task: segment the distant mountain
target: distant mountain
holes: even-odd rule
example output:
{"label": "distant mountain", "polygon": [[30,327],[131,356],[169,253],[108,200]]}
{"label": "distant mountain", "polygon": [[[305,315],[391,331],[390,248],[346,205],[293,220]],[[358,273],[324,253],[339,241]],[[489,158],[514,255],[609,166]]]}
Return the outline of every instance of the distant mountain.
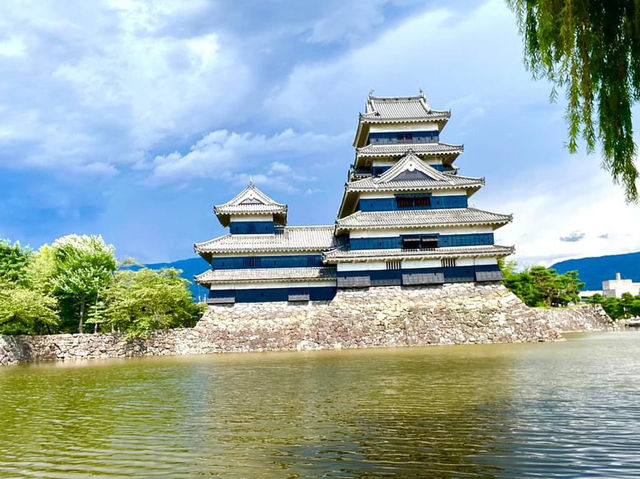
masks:
{"label": "distant mountain", "polygon": [[[196,284],[193,280],[194,276],[203,272],[210,268],[210,266],[202,257],[196,257],[168,263],[162,263],[146,264],[145,266],[150,269],[174,268],[182,270],[181,276],[191,282],[190,289],[196,299],[207,295],[207,289]],[[130,267],[134,270],[139,269],[139,267]]]}
{"label": "distant mountain", "polygon": [[598,290],[602,289],[602,281],[614,279],[617,272],[621,273],[622,278],[629,279],[640,282],[640,252],[633,253],[574,259],[559,262],[551,266],[561,274],[568,271],[577,270],[582,281],[586,284],[585,289],[590,290]]}

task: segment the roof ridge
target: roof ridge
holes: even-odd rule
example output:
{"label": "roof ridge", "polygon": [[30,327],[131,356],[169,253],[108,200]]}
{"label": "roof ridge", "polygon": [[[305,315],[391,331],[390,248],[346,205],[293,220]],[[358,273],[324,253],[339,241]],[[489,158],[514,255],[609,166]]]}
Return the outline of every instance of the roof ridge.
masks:
{"label": "roof ridge", "polygon": [[218,208],[233,206],[237,206],[241,204],[240,201],[246,196],[248,192],[252,192],[256,194],[263,202],[262,204],[272,206],[286,207],[287,205],[276,201],[270,197],[256,186],[251,179],[247,186],[239,193],[230,200],[222,204],[215,206]]}
{"label": "roof ridge", "polygon": [[[428,164],[416,155],[413,149],[409,148],[406,154],[391,167],[380,176],[374,180],[377,184],[384,183],[391,181],[404,171],[410,171],[419,170],[426,175],[437,181],[449,181],[445,175]],[[416,162],[416,168],[411,169],[410,166],[407,168],[404,167],[411,162]]]}

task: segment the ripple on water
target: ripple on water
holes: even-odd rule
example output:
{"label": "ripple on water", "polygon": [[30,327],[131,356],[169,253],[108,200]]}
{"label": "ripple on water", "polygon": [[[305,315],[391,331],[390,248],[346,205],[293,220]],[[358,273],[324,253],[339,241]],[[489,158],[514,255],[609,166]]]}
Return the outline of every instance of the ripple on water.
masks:
{"label": "ripple on water", "polygon": [[231,355],[187,358],[152,358],[59,365],[45,365],[0,369],[0,476],[46,477],[117,476],[144,477],[382,477],[386,476],[533,477],[640,477],[640,334],[634,333],[579,335],[574,340],[552,344],[472,346],[365,351]]}

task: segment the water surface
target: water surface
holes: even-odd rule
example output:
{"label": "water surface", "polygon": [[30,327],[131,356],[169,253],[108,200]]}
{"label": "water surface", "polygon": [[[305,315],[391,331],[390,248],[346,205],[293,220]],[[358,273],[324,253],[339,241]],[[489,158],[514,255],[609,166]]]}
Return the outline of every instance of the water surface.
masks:
{"label": "water surface", "polygon": [[303,353],[231,354],[182,358],[153,358],[31,365],[0,369],[0,477],[281,477],[545,477],[640,477],[640,332],[573,335],[564,343],[465,346]]}

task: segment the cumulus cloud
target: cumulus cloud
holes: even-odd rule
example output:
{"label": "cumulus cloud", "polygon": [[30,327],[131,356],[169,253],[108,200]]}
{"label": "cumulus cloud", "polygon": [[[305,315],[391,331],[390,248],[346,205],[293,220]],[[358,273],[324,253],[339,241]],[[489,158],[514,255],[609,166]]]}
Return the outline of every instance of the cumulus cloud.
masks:
{"label": "cumulus cloud", "polygon": [[[489,209],[514,213],[514,222],[496,231],[496,239],[500,244],[516,244],[516,260],[523,266],[538,264],[549,265],[564,259],[630,252],[640,250],[640,209],[637,205],[625,203],[623,193],[619,187],[613,184],[607,172],[600,170],[597,162],[583,154],[570,155],[566,154],[551,175],[543,171],[529,177],[523,175],[519,176],[517,184],[492,186],[490,193],[482,203]],[[573,233],[559,237],[558,232],[572,231]],[[606,235],[601,234],[603,230],[608,231]]]}
{"label": "cumulus cloud", "polygon": [[559,237],[560,241],[567,242],[575,242],[573,243],[580,241],[585,238],[585,233],[581,231],[574,231],[569,234],[564,236]]}
{"label": "cumulus cloud", "polygon": [[[515,107],[529,101],[523,90],[546,89],[546,85],[533,85],[521,62],[521,44],[513,15],[503,1],[493,0],[462,15],[447,6],[417,14],[393,28],[387,30],[372,42],[349,51],[337,59],[304,63],[295,67],[286,80],[265,102],[278,116],[317,126],[345,125],[343,118],[353,120],[353,112],[361,108],[365,93],[373,87],[379,95],[415,94],[421,86],[432,99],[443,99],[442,103],[432,105],[440,108],[458,103],[458,99],[464,99],[464,106],[474,118],[481,116],[488,105],[505,104]],[[482,39],[480,52],[478,39]]]}
{"label": "cumulus cloud", "polygon": [[315,21],[308,39],[309,42],[320,43],[327,43],[346,40],[351,41],[369,32],[376,26],[381,24],[385,18],[382,9],[385,4],[390,3],[388,0],[370,0],[366,2],[358,1],[345,1],[335,5],[328,14]]}
{"label": "cumulus cloud", "polygon": [[232,47],[224,43],[215,32],[197,32],[192,35],[175,35],[165,28],[165,19],[172,15],[201,8],[202,2],[194,0],[176,2],[114,1],[104,2],[68,2],[58,6],[48,2],[32,4],[28,9],[17,3],[4,2],[0,9],[0,27],[8,36],[0,42],[0,66],[3,76],[0,92],[4,100],[0,113],[0,165],[14,163],[19,154],[20,166],[47,169],[98,172],[96,165],[110,165],[101,169],[110,176],[114,169],[140,161],[145,151],[185,140],[238,112],[252,81],[251,74]]}
{"label": "cumulus cloud", "polygon": [[246,182],[251,175],[258,183],[268,183],[278,188],[293,191],[299,188],[296,184],[314,181],[315,177],[311,176],[301,159],[313,164],[315,158],[321,157],[333,151],[337,145],[343,145],[347,140],[349,133],[337,136],[309,133],[298,133],[290,128],[282,132],[270,136],[252,133],[237,133],[226,130],[217,130],[209,133],[190,147],[186,153],[175,152],[157,156],[143,167],[150,170],[149,181],[154,184],[181,183],[200,178],[220,179],[225,181]]}

